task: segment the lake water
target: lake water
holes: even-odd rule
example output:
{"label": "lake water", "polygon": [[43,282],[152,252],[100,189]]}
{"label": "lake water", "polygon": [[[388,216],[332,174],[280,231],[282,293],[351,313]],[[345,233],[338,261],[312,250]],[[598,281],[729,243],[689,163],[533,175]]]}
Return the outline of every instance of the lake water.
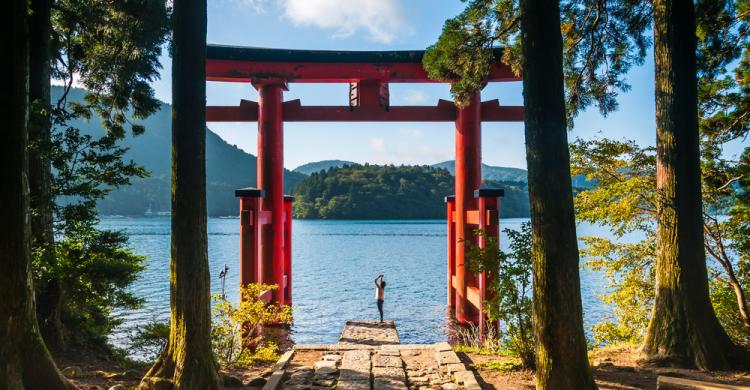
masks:
{"label": "lake water", "polygon": [[[347,319],[377,318],[373,280],[381,272],[388,283],[384,310],[386,318],[395,320],[402,343],[431,343],[446,339],[446,222],[439,220],[413,221],[323,221],[295,220],[293,226],[293,282],[294,320],[292,337],[296,343],[335,343]],[[130,237],[130,245],[136,253],[147,256],[146,269],[132,287],[134,293],[145,299],[145,306],[139,310],[120,314],[126,320],[124,327],[113,336],[114,344],[127,345],[127,328],[155,319],[165,321],[169,319],[169,269],[170,217],[150,217],[124,218],[102,217],[102,227],[126,231]],[[236,303],[238,294],[239,219],[211,219],[208,223],[208,238],[212,293],[221,293],[221,281],[217,276],[226,263],[229,268],[225,292]],[[609,312],[595,295],[603,290],[603,281],[597,273],[581,271],[585,328],[603,319]],[[577,235],[607,234],[600,226],[580,225]],[[528,219],[501,219],[501,228],[517,228]],[[507,244],[507,239],[503,235],[501,242]]]}

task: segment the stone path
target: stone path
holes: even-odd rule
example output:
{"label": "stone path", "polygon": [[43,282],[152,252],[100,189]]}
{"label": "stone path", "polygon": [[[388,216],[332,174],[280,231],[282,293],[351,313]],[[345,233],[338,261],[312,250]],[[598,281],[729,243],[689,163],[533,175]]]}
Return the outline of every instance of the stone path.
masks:
{"label": "stone path", "polygon": [[274,367],[272,376],[263,389],[318,390],[332,389],[351,390],[419,390],[423,389],[450,390],[464,389],[479,390],[479,385],[472,371],[468,370],[447,343],[427,344],[398,344],[398,335],[393,322],[375,326],[369,321],[347,321],[339,343],[335,344],[297,345],[294,350],[286,353]]}
{"label": "stone path", "polygon": [[394,322],[389,320],[383,322],[368,320],[349,320],[346,323],[339,340],[339,344],[385,345],[390,344],[399,344],[400,342]]}

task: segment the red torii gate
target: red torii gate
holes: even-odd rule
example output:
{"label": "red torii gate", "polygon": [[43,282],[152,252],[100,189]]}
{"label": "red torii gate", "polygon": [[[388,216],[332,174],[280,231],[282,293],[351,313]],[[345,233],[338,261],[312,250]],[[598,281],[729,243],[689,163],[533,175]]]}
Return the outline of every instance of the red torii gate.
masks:
{"label": "red torii gate", "polygon": [[[240,198],[240,284],[259,282],[281,286],[270,299],[281,304],[292,304],[291,271],[291,198],[284,195],[283,176],[283,121],[352,122],[380,121],[401,122],[456,122],[455,195],[446,198],[448,229],[448,305],[455,308],[456,319],[462,323],[473,322],[483,324],[482,302],[486,292],[485,274],[473,275],[465,266],[465,251],[464,240],[484,246],[484,240],[477,240],[471,232],[477,228],[485,230],[488,237],[498,237],[499,205],[503,190],[481,188],[481,121],[523,121],[523,106],[501,106],[497,100],[481,102],[479,91],[472,97],[469,105],[458,110],[452,101],[439,100],[437,106],[390,106],[389,83],[430,83],[451,81],[430,79],[422,66],[423,51],[333,51],[293,50],[207,45],[206,81],[239,82],[250,83],[259,91],[259,102],[241,100],[239,106],[207,106],[207,121],[222,122],[258,122],[258,161],[257,188],[238,189],[235,195]],[[299,100],[283,101],[283,91],[288,91],[288,83],[349,83],[349,106],[303,106]],[[487,82],[520,81],[510,68],[497,61],[492,67]],[[500,50],[496,48],[495,57],[500,58]]]}

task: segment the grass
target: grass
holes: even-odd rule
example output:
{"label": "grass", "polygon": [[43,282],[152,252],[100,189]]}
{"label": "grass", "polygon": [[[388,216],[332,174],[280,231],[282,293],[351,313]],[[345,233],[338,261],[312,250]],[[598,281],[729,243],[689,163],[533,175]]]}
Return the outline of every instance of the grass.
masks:
{"label": "grass", "polygon": [[520,370],[523,368],[520,359],[507,357],[509,358],[501,360],[490,360],[482,362],[475,364],[475,367],[478,369],[490,370],[495,371],[502,373],[507,373]]}

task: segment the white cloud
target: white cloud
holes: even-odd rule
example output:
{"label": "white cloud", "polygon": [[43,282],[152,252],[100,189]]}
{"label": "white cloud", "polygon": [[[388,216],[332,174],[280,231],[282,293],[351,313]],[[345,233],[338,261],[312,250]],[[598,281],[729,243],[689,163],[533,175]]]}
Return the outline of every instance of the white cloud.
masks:
{"label": "white cloud", "polygon": [[397,35],[407,31],[402,8],[399,0],[284,0],[284,10],[286,17],[298,26],[310,26],[333,31],[333,37],[343,38],[351,36],[359,30],[364,30],[373,41],[387,44],[393,42]]}
{"label": "white cloud", "polygon": [[235,0],[238,1],[242,4],[250,7],[254,10],[259,13],[264,13],[265,11],[265,7],[267,0]]}
{"label": "white cloud", "polygon": [[429,101],[429,97],[424,91],[409,89],[402,98],[405,104],[410,105],[417,105],[425,103]]}
{"label": "white cloud", "polygon": [[374,137],[369,140],[370,147],[377,152],[381,152],[385,151],[385,143],[384,139],[376,137]]}
{"label": "white cloud", "polygon": [[429,164],[444,161],[452,158],[452,152],[450,146],[435,141],[430,137],[426,137],[424,133],[421,129],[408,127],[399,129],[398,133],[392,135],[387,143],[384,138],[370,138],[370,146],[374,153],[369,158],[370,162],[378,164]]}

